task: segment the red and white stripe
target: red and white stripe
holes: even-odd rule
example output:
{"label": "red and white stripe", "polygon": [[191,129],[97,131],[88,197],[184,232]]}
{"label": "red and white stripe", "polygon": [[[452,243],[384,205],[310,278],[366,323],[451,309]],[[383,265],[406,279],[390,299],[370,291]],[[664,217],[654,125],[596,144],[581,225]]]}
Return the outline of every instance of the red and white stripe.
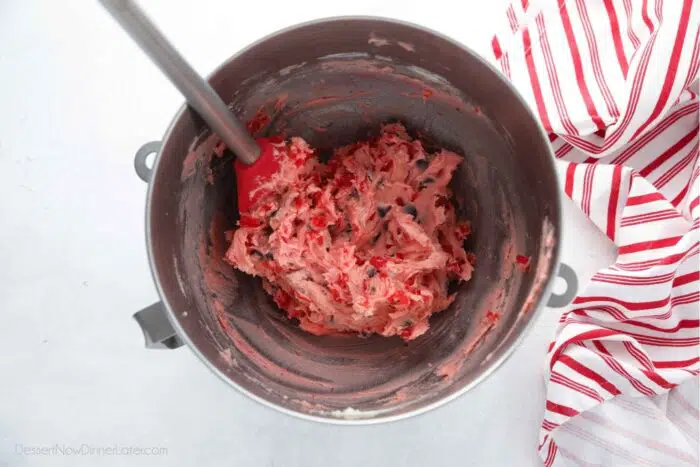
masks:
{"label": "red and white stripe", "polygon": [[[687,423],[686,412],[698,414],[697,398],[687,398],[687,385],[697,385],[700,368],[700,271],[700,152],[698,148],[698,75],[700,68],[700,4],[691,0],[533,0],[512,2],[491,47],[503,73],[515,84],[549,133],[564,191],[618,247],[618,261],[597,273],[562,317],[548,354],[546,407],[540,434],[539,452],[545,465],[605,465],[611,458],[625,465],[697,465],[697,427]],[[650,399],[668,397],[669,413],[660,413]],[[651,439],[639,433],[639,425],[659,433]]]}

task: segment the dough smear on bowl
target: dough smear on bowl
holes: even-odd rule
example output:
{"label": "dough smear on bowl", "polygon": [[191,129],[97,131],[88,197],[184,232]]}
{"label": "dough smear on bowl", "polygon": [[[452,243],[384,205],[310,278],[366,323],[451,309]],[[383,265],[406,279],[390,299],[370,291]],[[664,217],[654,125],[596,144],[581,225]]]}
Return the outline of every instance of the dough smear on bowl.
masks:
{"label": "dough smear on bowl", "polygon": [[475,257],[464,250],[464,241],[470,232],[470,223],[457,218],[448,183],[463,157],[445,149],[428,154],[421,141],[411,138],[401,123],[383,125],[379,137],[337,149],[328,164],[320,163],[313,149],[300,137],[275,143],[276,156],[280,162],[280,172],[261,186],[252,209],[241,217],[238,228],[230,234],[231,242],[225,259],[241,271],[262,278],[264,288],[289,318],[297,319],[301,328],[316,335],[339,333],[378,334],[412,340],[427,331],[429,316],[447,308],[456,297],[448,292],[449,282],[470,280]]}

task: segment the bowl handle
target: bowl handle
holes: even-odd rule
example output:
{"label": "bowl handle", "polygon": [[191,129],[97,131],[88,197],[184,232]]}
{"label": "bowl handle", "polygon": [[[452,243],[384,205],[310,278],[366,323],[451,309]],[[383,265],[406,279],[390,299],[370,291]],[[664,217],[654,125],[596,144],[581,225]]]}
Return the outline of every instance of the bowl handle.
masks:
{"label": "bowl handle", "polygon": [[570,303],[576,295],[578,290],[578,279],[574,270],[567,264],[561,262],[557,275],[566,282],[566,290],[561,294],[556,294],[552,293],[547,304],[548,307],[559,308],[564,307]]}
{"label": "bowl handle", "polygon": [[183,345],[183,342],[177,334],[167,317],[164,304],[161,302],[157,302],[135,313],[133,316],[141,328],[144,336],[145,344],[146,348],[153,349],[174,349]]}
{"label": "bowl handle", "polygon": [[159,141],[151,141],[141,146],[136,152],[134,160],[134,167],[137,174],[142,180],[148,183],[150,180],[152,168],[146,162],[148,156],[159,151],[162,143]]}

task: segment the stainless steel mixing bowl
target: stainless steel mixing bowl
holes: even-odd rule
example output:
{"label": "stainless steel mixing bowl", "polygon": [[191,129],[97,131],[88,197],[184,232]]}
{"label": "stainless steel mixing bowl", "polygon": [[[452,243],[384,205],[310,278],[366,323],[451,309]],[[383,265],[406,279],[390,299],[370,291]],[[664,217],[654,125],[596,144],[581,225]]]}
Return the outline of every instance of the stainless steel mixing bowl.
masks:
{"label": "stainless steel mixing bowl", "polygon": [[[208,133],[202,121],[186,106],[176,115],[161,143],[149,143],[136,154],[137,173],[150,180],[147,204],[147,241],[153,275],[162,301],[136,314],[149,345],[173,348],[186,343],[220,378],[258,401],[303,418],[345,423],[368,423],[395,419],[426,411],[469,390],[497,368],[518,345],[542,308],[557,270],[560,235],[560,195],[547,136],[520,96],[497,72],[470,50],[446,37],[414,25],[379,18],[332,18],[296,26],[266,37],[229,60],[211,75],[210,83],[254,133],[300,135],[326,155],[333,149],[377,132],[382,122],[400,121],[430,145],[449,148],[466,157],[452,184],[461,214],[472,221],[473,233],[468,246],[477,256],[474,278],[456,289],[458,298],[449,309],[433,316],[429,332],[408,344],[397,338],[343,336],[317,337],[301,331],[278,310],[257,279],[244,275],[221,261],[227,245],[225,232],[233,228],[237,219],[235,180],[231,153],[213,154],[217,138]],[[565,305],[575,290],[575,277],[569,267],[560,271],[569,284],[565,296],[554,296],[551,305]],[[527,271],[515,263],[517,254],[532,258]],[[158,152],[151,172],[144,163],[148,153]]]}

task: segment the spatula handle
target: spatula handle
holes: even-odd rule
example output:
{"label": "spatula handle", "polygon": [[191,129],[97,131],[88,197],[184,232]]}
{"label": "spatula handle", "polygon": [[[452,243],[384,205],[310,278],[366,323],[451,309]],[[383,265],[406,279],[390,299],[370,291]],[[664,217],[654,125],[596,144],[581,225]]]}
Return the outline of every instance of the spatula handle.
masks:
{"label": "spatula handle", "polygon": [[251,165],[259,157],[260,149],[255,141],[248,133],[243,125],[235,118],[226,105],[207,82],[199,76],[149,19],[138,5],[133,0],[100,0],[101,4],[181,92],[189,104],[207,123],[210,127],[236,155],[243,163]]}

